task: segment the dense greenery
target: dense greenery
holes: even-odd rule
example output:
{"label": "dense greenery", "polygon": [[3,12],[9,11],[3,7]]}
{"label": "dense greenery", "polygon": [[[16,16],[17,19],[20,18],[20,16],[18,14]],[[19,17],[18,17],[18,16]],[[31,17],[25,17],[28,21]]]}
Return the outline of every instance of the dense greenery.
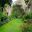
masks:
{"label": "dense greenery", "polygon": [[[21,8],[21,5],[13,5],[13,7],[12,7],[12,14],[10,16],[7,16],[4,11],[2,12],[2,9],[0,9],[0,32],[32,32],[32,13],[31,12],[29,14],[25,14],[24,9],[23,8]],[[27,1],[26,1],[27,2]],[[7,3],[8,3],[8,2]],[[0,8],[1,8],[1,7]]]}
{"label": "dense greenery", "polygon": [[25,13],[23,9],[22,10],[21,5],[14,5],[13,8],[12,17],[18,18],[22,18]]}

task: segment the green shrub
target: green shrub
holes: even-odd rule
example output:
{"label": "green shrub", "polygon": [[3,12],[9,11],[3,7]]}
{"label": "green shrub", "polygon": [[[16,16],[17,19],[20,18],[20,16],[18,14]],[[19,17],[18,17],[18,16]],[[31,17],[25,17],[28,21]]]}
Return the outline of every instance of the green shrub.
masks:
{"label": "green shrub", "polygon": [[24,17],[26,19],[32,19],[32,14],[30,14]]}
{"label": "green shrub", "polygon": [[25,28],[21,31],[24,32],[32,32],[32,28],[30,27],[26,27],[28,28]]}
{"label": "green shrub", "polygon": [[20,18],[25,14],[23,8],[22,10],[21,5],[14,5],[13,8],[12,17],[19,18]]}
{"label": "green shrub", "polygon": [[24,22],[21,26],[20,30],[23,32],[32,32],[32,24],[25,23]]}

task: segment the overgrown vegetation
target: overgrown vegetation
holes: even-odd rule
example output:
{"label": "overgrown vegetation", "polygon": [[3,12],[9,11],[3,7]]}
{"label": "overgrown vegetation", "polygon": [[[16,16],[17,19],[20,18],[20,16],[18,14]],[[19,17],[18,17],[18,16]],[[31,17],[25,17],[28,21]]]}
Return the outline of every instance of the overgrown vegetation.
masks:
{"label": "overgrown vegetation", "polygon": [[[12,14],[9,16],[8,17],[5,13],[7,12],[2,12],[1,10],[3,9],[0,9],[0,32],[11,32],[11,31],[14,32],[32,32],[32,12],[31,12],[28,14],[25,13],[23,8],[21,8],[21,5],[13,5],[12,10]],[[27,1],[26,2],[27,4]],[[8,3],[8,2],[7,1],[7,3]],[[1,8],[1,7],[0,6],[0,8]],[[4,13],[4,14],[3,15],[3,13]],[[6,23],[7,23],[7,24],[6,25]],[[4,28],[4,29],[3,30],[3,28]],[[3,31],[1,31],[1,30],[2,30]]]}
{"label": "overgrown vegetation", "polygon": [[22,18],[25,13],[23,9],[22,7],[21,9],[21,5],[14,5],[13,8],[12,17],[18,18]]}

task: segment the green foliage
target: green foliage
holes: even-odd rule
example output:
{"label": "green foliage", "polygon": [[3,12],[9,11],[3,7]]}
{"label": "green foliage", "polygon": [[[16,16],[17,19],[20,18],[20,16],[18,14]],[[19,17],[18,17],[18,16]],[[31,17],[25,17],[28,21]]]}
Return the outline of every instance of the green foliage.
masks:
{"label": "green foliage", "polygon": [[23,23],[21,26],[20,30],[23,32],[32,32],[32,24],[30,23],[31,24],[27,23]]}
{"label": "green foliage", "polygon": [[28,4],[29,0],[25,0],[25,3]]}
{"label": "green foliage", "polygon": [[12,17],[19,18],[20,18],[25,14],[23,8],[22,10],[21,5],[14,5],[13,8]]}
{"label": "green foliage", "polygon": [[27,14],[29,15],[24,16],[25,19],[32,19],[32,13]]}
{"label": "green foliage", "polygon": [[9,18],[6,16],[2,16],[0,19],[1,19],[0,22],[0,26],[4,25],[4,24],[9,22]]}
{"label": "green foliage", "polygon": [[0,26],[1,26],[9,21],[8,16],[2,14],[4,13],[0,10]]}
{"label": "green foliage", "polygon": [[28,28],[24,28],[22,32],[32,32],[32,28],[30,27],[26,27]]}

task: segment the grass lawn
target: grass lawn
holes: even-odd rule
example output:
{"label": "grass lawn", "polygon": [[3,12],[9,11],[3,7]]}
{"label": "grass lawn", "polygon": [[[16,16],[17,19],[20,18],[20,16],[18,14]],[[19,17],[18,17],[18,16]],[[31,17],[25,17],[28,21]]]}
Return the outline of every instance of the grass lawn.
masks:
{"label": "grass lawn", "polygon": [[0,28],[0,32],[21,32],[20,29],[20,25],[24,23],[23,22],[21,19],[14,19],[9,22],[5,24],[1,27]]}

